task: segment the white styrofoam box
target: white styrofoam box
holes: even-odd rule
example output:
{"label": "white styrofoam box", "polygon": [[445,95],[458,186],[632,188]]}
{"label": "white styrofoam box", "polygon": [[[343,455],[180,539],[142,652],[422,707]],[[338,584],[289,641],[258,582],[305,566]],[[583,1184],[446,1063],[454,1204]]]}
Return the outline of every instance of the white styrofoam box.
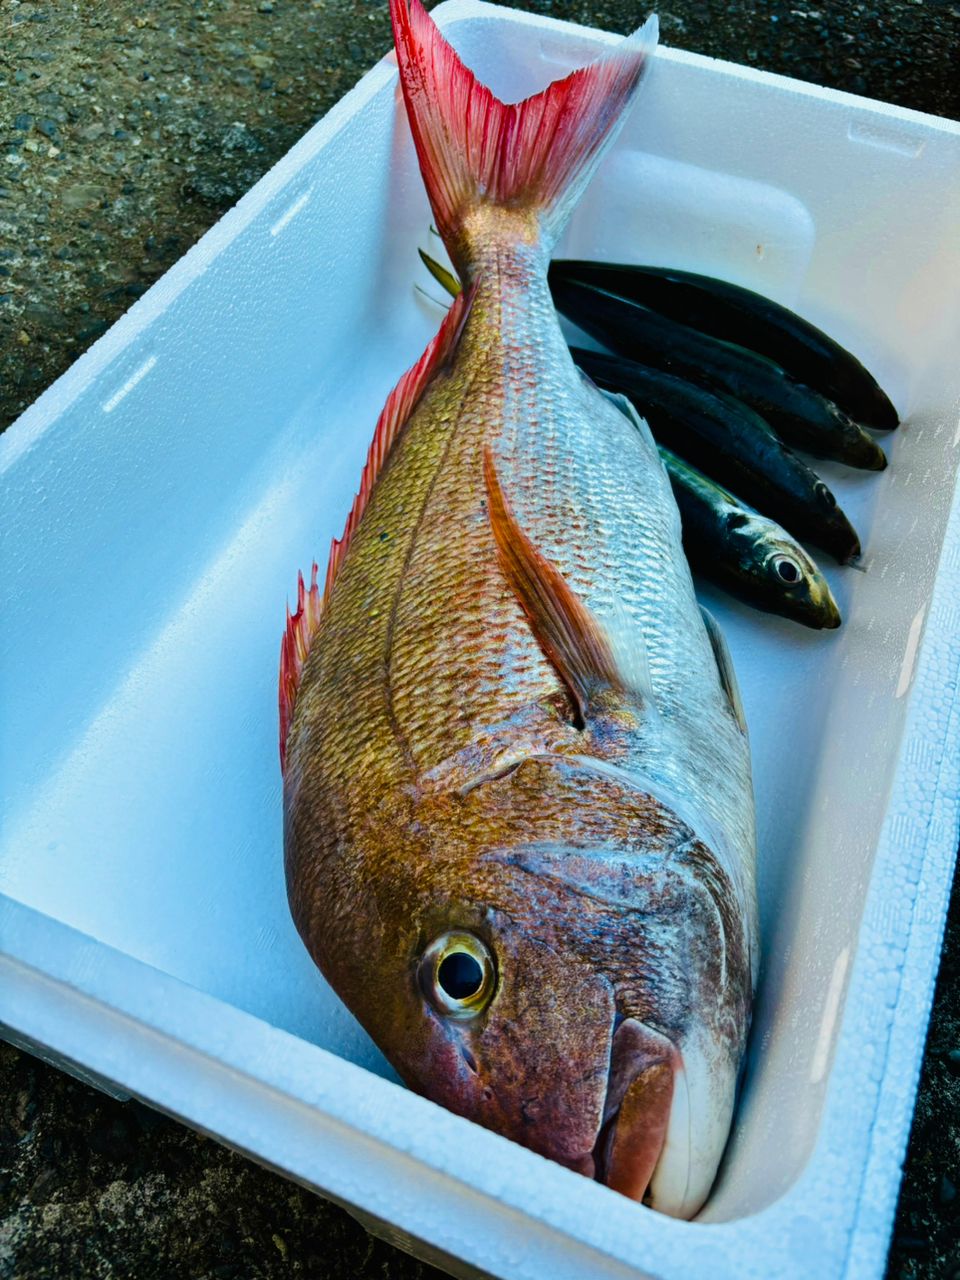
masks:
{"label": "white styrofoam box", "polygon": [[[957,834],[960,625],[958,262],[960,128],[947,122],[673,50],[660,50],[642,99],[573,218],[562,252],[672,264],[731,278],[775,297],[826,327],[873,368],[907,420],[887,441],[893,465],[880,477],[827,469],[865,538],[867,574],[827,569],[847,622],[827,636],[755,614],[705,590],[732,646],[753,740],[759,822],[764,970],[742,1098],[718,1186],[698,1223],[673,1222],[409,1094],[314,970],[290,922],[283,886],[276,701],[278,640],[295,577],[342,527],[376,416],[392,383],[422,350],[439,317],[411,287],[424,279],[414,250],[430,218],[390,60],[385,59],[3,437],[3,824],[0,859],[0,1018],[8,1037],[152,1103],[347,1205],[393,1239],[460,1274],[511,1277],[872,1276],[882,1271],[934,979]],[[520,97],[598,53],[614,37],[468,0],[453,0],[436,14],[470,64],[505,97]]]}

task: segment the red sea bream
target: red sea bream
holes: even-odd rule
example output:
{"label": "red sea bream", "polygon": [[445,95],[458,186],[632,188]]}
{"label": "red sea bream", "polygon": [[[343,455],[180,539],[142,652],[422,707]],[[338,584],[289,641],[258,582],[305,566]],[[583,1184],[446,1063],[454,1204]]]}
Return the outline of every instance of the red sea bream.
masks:
{"label": "red sea bream", "polygon": [[626,402],[608,400],[574,368],[546,286],[549,255],[568,215],[631,105],[654,52],[655,19],[600,60],[517,105],[504,105],[466,69],[417,0],[391,0],[400,82],[434,218],[465,288],[422,358],[400,381],[383,410],[345,535],[333,548],[324,591],[303,585],[282,646],[281,719],[287,884],[293,917],[317,965],[410,1086],[452,1110],[673,1216],[693,1216],[708,1196],[727,1138],[749,1019],[757,961],[754,816],[748,742],[730,657],[716,623],[698,607],[681,543],[678,509],[649,431]]}

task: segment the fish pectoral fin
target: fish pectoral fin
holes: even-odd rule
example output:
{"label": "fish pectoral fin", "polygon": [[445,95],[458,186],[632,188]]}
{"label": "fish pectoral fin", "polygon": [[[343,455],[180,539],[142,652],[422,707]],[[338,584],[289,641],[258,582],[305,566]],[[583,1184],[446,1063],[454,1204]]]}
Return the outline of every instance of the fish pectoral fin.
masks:
{"label": "fish pectoral fin", "polygon": [[636,701],[643,701],[643,690],[633,687],[634,674],[641,673],[641,680],[648,680],[645,648],[632,664],[617,661],[629,643],[617,627],[614,642],[600,623],[566,581],[558,568],[540,552],[518,523],[499,482],[492,452],[488,446],[484,453],[484,475],[489,504],[489,517],[502,570],[521,607],[541,648],[571,695],[582,728],[590,717],[591,701],[605,688],[633,695]]}
{"label": "fish pectoral fin", "polygon": [[705,607],[701,606],[701,612],[717,665],[721,685],[725,693],[732,713],[743,733],[747,733],[747,725],[738,683],[728,646],[717,621]]}
{"label": "fish pectoral fin", "polygon": [[631,694],[634,702],[641,703],[647,713],[654,714],[658,712],[653,690],[648,653],[645,637],[638,621],[632,618],[620,598],[615,597],[611,611],[603,619],[601,624],[608,639],[620,679],[620,687]]}
{"label": "fish pectoral fin", "polygon": [[578,366],[583,377],[615,408],[626,418],[643,437],[650,437],[649,425],[638,411],[633,403],[623,394],[619,392],[614,392],[597,386],[589,376]]}

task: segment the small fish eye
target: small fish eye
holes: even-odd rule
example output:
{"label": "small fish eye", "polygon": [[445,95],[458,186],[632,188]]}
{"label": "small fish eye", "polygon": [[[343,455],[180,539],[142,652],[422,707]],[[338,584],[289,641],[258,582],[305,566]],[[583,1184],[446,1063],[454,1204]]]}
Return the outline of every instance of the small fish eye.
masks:
{"label": "small fish eye", "polygon": [[473,934],[461,930],[440,935],[424,952],[419,967],[420,984],[425,994],[440,1012],[455,1018],[473,1017],[484,1009],[493,995],[495,978],[495,968],[492,955],[484,943]]}
{"label": "small fish eye", "polygon": [[789,585],[796,585],[802,579],[802,571],[800,565],[791,557],[784,555],[780,555],[773,558],[774,570],[781,581]]}

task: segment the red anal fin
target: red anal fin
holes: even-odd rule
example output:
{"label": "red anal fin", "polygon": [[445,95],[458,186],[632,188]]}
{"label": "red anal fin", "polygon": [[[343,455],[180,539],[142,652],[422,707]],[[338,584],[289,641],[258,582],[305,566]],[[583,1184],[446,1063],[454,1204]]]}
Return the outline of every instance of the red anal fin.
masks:
{"label": "red anal fin", "polygon": [[595,617],[570,587],[556,566],[540,552],[520,527],[505,497],[497,475],[492,452],[488,446],[484,453],[484,477],[489,503],[489,517],[502,570],[517,598],[544,653],[569,691],[582,725],[587,721],[590,698],[600,688],[623,689],[623,683],[609,640]]}
{"label": "red anal fin", "polygon": [[286,627],[281,644],[279,692],[280,746],[281,770],[285,768],[286,743],[300,680],[312,637],[322,615],[323,604],[317,583],[318,565],[313,563],[310,588],[306,590],[302,572],[298,576],[298,599],[296,612],[291,616],[288,606]]}
{"label": "red anal fin", "polygon": [[380,474],[394,444],[430,382],[452,355],[470,307],[472,291],[465,291],[455,299],[438,331],[416,363],[404,373],[389,396],[379,417],[361,477],[361,481],[342,535],[332,542],[322,598],[317,585],[317,565],[313,566],[310,590],[306,592],[302,573],[299,577],[297,611],[292,615],[287,611],[287,624],[281,647],[279,702],[281,768],[285,767],[286,744],[302,672],[312,640],[335,580]]}

